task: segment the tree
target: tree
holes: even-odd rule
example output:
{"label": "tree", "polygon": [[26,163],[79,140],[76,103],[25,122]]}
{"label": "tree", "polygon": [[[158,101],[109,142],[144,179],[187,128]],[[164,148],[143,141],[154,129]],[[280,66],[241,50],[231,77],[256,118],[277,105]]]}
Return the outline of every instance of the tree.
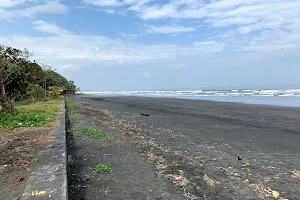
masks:
{"label": "tree", "polygon": [[[12,108],[9,103],[13,100],[20,100],[28,98],[36,99],[41,98],[46,94],[46,90],[48,89],[51,91],[49,92],[55,99],[61,92],[68,93],[76,93],[76,87],[74,81],[70,81],[47,66],[45,65],[41,66],[35,61],[31,62],[29,58],[34,54],[27,49],[21,50],[10,47],[0,45],[0,102],[2,106],[2,109],[6,109],[6,104],[10,110]],[[42,87],[43,93],[41,90]]]}
{"label": "tree", "polygon": [[50,88],[49,86],[49,95],[53,98],[58,98],[58,97],[63,91],[64,90],[59,87],[55,86],[51,86]]}

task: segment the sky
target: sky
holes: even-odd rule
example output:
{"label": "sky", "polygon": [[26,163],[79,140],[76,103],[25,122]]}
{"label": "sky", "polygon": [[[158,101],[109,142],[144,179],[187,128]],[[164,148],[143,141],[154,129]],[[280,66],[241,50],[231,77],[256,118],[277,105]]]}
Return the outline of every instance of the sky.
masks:
{"label": "sky", "polygon": [[275,87],[279,85],[300,85],[300,0],[294,0],[0,0],[0,44],[22,49],[27,48],[35,54],[32,58],[55,69],[69,79],[73,80],[83,90],[113,91],[136,90],[161,90],[168,89],[237,87],[241,88],[254,87]]}

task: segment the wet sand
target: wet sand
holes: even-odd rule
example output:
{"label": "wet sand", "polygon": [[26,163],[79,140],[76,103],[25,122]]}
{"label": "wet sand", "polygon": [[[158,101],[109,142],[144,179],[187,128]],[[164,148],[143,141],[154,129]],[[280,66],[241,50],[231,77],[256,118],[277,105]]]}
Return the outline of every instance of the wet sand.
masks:
{"label": "wet sand", "polygon": [[252,105],[193,100],[135,97],[100,97],[89,95],[79,95],[74,98],[80,101],[87,102],[92,109],[105,109],[113,113],[116,118],[126,121],[144,137],[149,139],[155,147],[162,149],[161,154],[165,160],[164,164],[168,167],[163,170],[155,168],[159,177],[171,182],[168,178],[169,174],[183,173],[185,178],[189,179],[189,193],[200,199],[247,199],[272,198],[271,190],[277,190],[283,198],[292,199],[300,199],[299,178],[290,173],[291,170],[300,170],[300,109],[258,105]]}

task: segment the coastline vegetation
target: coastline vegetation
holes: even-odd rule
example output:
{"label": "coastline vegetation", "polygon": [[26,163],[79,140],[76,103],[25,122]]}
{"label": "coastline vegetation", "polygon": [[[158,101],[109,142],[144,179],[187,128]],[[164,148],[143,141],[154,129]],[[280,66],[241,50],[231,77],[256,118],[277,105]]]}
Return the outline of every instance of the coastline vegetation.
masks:
{"label": "coastline vegetation", "polygon": [[55,114],[59,111],[63,98],[59,96],[62,94],[72,94],[76,92],[76,88],[74,81],[68,80],[50,67],[29,59],[33,54],[27,49],[22,50],[6,46],[0,45],[0,130],[11,130],[16,128],[33,127],[38,127],[43,126],[51,122],[55,121]]}
{"label": "coastline vegetation", "polygon": [[76,92],[76,87],[74,81],[68,80],[50,67],[46,65],[41,64],[34,60],[33,61],[29,59],[33,54],[27,49],[22,50],[6,46],[0,45],[0,100],[1,110],[6,111],[10,111],[14,110],[15,101],[35,101],[42,100],[48,97],[55,99],[61,94],[68,94]]}

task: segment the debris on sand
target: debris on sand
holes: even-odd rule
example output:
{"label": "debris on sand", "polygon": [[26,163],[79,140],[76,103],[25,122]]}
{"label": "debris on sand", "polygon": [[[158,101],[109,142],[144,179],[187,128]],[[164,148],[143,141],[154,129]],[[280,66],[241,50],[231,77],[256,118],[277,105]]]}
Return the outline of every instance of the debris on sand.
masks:
{"label": "debris on sand", "polygon": [[15,178],[14,183],[19,183],[25,180],[25,177],[21,177],[16,179]]}
{"label": "debris on sand", "polygon": [[143,116],[151,116],[148,114],[140,114]]}
{"label": "debris on sand", "polygon": [[278,198],[280,195],[280,193],[274,190],[272,192],[273,197]]}
{"label": "debris on sand", "polygon": [[47,193],[46,191],[33,191],[32,194],[32,196],[39,196],[43,195]]}
{"label": "debris on sand", "polygon": [[300,171],[295,169],[291,171],[290,172],[290,173],[293,177],[298,178],[300,178]]}
{"label": "debris on sand", "polygon": [[184,187],[183,188],[184,192],[184,196],[188,199],[190,200],[194,200],[199,199],[197,197],[190,192]]}
{"label": "debris on sand", "polygon": [[149,152],[147,154],[148,156],[148,160],[154,161],[158,159],[157,153],[155,152]]}
{"label": "debris on sand", "polygon": [[277,191],[276,190],[272,190],[271,188],[266,186],[261,183],[257,184],[257,183],[253,184],[250,184],[250,187],[254,188],[255,191],[259,192],[259,195],[260,199],[264,199],[266,197],[272,197],[276,199],[283,200],[288,200],[282,197],[280,197],[280,193]]}
{"label": "debris on sand", "polygon": [[206,184],[210,186],[214,186],[215,184],[214,180],[210,178],[210,177],[205,174],[203,177],[203,179],[206,183]]}
{"label": "debris on sand", "polygon": [[180,175],[181,176],[171,174],[167,174],[169,175],[166,175],[166,177],[171,178],[173,179],[173,183],[176,185],[181,186],[186,186],[189,182],[185,177]]}

